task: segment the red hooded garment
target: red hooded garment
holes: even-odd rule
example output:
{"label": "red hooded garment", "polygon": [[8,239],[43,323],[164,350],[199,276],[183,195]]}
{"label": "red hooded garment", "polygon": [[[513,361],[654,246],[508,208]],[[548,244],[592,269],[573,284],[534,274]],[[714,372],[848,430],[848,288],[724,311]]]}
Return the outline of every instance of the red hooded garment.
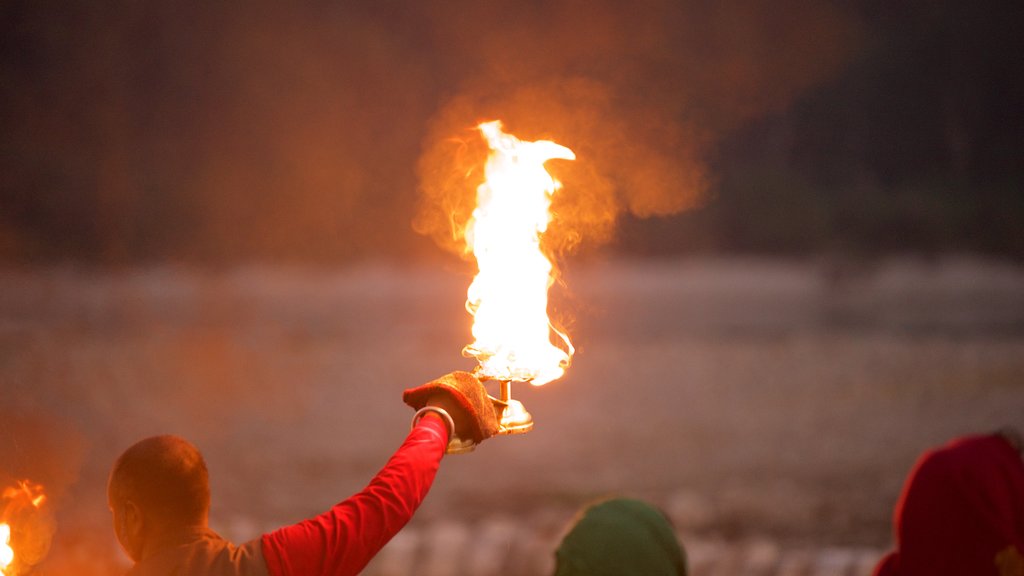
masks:
{"label": "red hooded garment", "polygon": [[918,460],[905,485],[895,510],[894,520],[897,549],[884,557],[875,570],[875,576],[1024,576],[1024,461],[1019,450],[1002,434],[960,438],[926,453]]}

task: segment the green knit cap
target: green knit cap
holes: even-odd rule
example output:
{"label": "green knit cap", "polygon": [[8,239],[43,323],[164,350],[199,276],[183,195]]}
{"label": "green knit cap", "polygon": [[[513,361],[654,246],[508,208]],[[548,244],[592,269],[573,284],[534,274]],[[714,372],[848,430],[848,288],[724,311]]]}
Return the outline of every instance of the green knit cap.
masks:
{"label": "green knit cap", "polygon": [[587,508],[557,549],[555,576],[687,576],[685,555],[667,518],[655,508],[639,500],[619,498],[597,503]]}

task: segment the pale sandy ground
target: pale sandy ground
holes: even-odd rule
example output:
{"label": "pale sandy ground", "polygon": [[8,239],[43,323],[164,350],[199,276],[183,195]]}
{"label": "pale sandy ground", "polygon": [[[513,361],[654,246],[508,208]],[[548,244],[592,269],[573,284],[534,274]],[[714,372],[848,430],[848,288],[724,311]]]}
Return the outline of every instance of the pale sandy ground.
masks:
{"label": "pale sandy ground", "polygon": [[[643,496],[668,510],[682,532],[703,543],[766,542],[783,547],[880,549],[889,543],[889,517],[904,476],[920,450],[959,434],[986,431],[1008,424],[1024,429],[1024,269],[996,261],[951,256],[934,262],[902,258],[842,268],[833,263],[762,260],[701,260],[579,263],[568,277],[578,355],[566,378],[545,387],[513,390],[536,417],[536,429],[527,435],[494,439],[470,455],[448,458],[409,534],[427,534],[444,525],[535,530],[551,541],[579,504],[606,494]],[[50,485],[57,530],[52,551],[36,574],[106,574],[123,563],[110,532],[103,487],[110,464],[121,450],[146,435],[169,432],[187,436],[204,450],[213,476],[215,528],[238,541],[317,512],[362,487],[401,442],[411,413],[400,401],[401,390],[448,371],[472,367],[460,354],[470,323],[461,305],[469,278],[457,265],[426,270],[367,265],[334,271],[250,267],[215,273],[168,267],[100,273],[64,268],[0,272],[0,478],[30,476]],[[529,554],[551,554],[547,539]]]}

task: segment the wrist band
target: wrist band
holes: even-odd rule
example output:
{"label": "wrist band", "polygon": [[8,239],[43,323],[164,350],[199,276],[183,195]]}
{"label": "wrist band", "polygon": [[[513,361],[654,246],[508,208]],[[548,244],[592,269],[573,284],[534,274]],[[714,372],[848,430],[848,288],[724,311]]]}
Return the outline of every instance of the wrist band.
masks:
{"label": "wrist band", "polygon": [[418,423],[426,413],[433,412],[439,415],[447,427],[449,440],[455,439],[454,422],[448,412],[441,408],[433,406],[424,406],[415,413],[412,420],[411,428],[415,428]]}

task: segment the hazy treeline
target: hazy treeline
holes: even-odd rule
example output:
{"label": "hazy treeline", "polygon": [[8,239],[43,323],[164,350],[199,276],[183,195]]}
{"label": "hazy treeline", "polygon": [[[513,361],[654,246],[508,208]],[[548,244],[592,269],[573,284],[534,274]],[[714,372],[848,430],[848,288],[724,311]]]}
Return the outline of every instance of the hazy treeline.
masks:
{"label": "hazy treeline", "polygon": [[608,209],[600,217],[586,213],[594,241],[625,252],[762,251],[787,253],[970,250],[1024,256],[1022,173],[1024,165],[1024,84],[1020,5],[1009,2],[788,1],[729,3],[657,0],[629,3],[570,0],[428,3],[407,1],[274,3],[147,2],[14,0],[0,4],[0,260],[10,262],[73,260],[110,264],[155,261],[233,262],[253,260],[336,262],[375,256],[415,257],[434,252],[434,243],[413,231],[412,222],[431,212],[431,159],[438,142],[473,121],[502,115],[510,130],[525,137],[551,137],[578,153],[577,198]]}
{"label": "hazy treeline", "polygon": [[629,222],[624,240],[631,250],[665,252],[681,246],[698,246],[704,250],[868,255],[905,250],[928,254],[944,251],[973,251],[1021,258],[1024,254],[1024,102],[1024,37],[1013,24],[1024,15],[1024,6],[1010,2],[876,2],[855,2],[862,26],[860,49],[839,74],[801,95],[790,107],[747,123],[726,136],[716,147],[712,173],[718,178],[714,198],[704,209],[661,222]]}

